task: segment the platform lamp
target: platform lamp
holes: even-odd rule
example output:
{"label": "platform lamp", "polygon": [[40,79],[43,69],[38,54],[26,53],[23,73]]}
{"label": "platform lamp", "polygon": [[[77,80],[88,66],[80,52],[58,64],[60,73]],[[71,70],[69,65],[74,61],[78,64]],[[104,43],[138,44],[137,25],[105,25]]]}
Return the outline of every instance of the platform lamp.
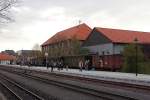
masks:
{"label": "platform lamp", "polygon": [[47,57],[48,59],[48,54],[49,53],[45,52],[45,59],[47,70],[48,68],[48,64],[47,66],[48,61]]}
{"label": "platform lamp", "polygon": [[[20,62],[24,60],[22,58],[22,54],[20,50],[18,53],[19,58],[18,56],[20,64],[20,66],[22,66],[22,62]],[[22,59],[22,60],[21,60],[21,59]]]}
{"label": "platform lamp", "polygon": [[135,64],[136,68],[136,77],[138,74],[138,39],[136,38],[134,39],[135,47],[135,51],[136,49],[135,54],[135,60],[136,66]]}

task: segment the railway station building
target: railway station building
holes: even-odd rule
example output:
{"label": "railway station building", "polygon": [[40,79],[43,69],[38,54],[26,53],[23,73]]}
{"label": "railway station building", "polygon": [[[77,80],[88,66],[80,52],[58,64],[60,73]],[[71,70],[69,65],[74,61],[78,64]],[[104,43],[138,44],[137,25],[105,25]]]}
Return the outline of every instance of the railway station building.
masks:
{"label": "railway station building", "polygon": [[113,70],[119,69],[122,67],[123,63],[123,58],[122,53],[124,49],[124,47],[128,44],[134,43],[136,38],[138,40],[137,43],[141,46],[144,53],[147,58],[150,58],[150,32],[144,32],[127,30],[104,28],[96,27],[92,30],[89,26],[84,23],[79,25],[78,25],[64,30],[57,33],[42,44],[42,52],[44,53],[48,53],[48,58],[66,57],[66,61],[70,63],[70,66],[78,66],[78,62],[80,58],[80,56],[80,55],[76,55],[73,49],[73,40],[75,39],[79,41],[81,47],[87,49],[90,53],[86,55],[81,55],[82,56],[84,56],[84,60],[89,59],[90,59],[92,67],[94,66],[96,69]]}
{"label": "railway station building", "polygon": [[103,68],[108,69],[118,69],[122,66],[123,62],[122,51],[123,53],[124,46],[128,44],[136,42],[133,40],[137,39],[138,45],[142,46],[142,49],[145,55],[149,58],[150,58],[150,33],[148,32],[133,31],[127,30],[113,29],[107,28],[103,28],[95,27],[87,38],[84,42],[82,46],[90,50],[90,52],[97,54],[99,58],[99,62],[97,66],[99,66],[102,70]]}
{"label": "railway station building", "polygon": [[73,41],[76,40],[78,41],[81,46],[82,44],[86,39],[89,35],[92,29],[87,25],[83,23],[83,24],[78,25],[64,30],[56,33],[55,35],[50,38],[41,45],[42,46],[42,50],[45,54],[45,52],[48,53],[49,58],[50,57],[55,57],[66,56],[75,55],[75,51],[72,49],[74,48]]}

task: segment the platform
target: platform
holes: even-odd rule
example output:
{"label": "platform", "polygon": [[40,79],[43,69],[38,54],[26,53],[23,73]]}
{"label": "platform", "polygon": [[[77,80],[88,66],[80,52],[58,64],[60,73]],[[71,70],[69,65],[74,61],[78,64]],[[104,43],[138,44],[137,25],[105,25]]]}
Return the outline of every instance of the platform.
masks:
{"label": "platform", "polygon": [[[89,78],[103,80],[113,81],[120,82],[135,84],[150,86],[150,75],[142,74],[138,74],[138,76],[135,76],[137,75],[133,73],[129,73],[115,72],[99,71],[91,71],[83,70],[82,72],[78,69],[68,69],[68,71],[65,67],[64,69],[59,71],[59,70],[56,69],[58,68],[54,68],[53,73],[62,74],[75,76]],[[51,68],[48,68],[48,69],[45,67],[29,66],[31,67],[26,66],[12,65],[8,65],[14,67],[18,67],[28,69],[42,71],[47,72],[51,72]]]}

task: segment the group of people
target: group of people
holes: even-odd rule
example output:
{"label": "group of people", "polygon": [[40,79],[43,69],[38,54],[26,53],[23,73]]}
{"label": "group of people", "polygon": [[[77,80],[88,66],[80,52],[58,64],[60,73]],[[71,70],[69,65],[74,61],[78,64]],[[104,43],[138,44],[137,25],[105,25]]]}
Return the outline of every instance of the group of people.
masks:
{"label": "group of people", "polygon": [[[65,66],[66,70],[68,70],[68,66],[66,63],[65,64],[63,59],[53,59],[51,60],[45,60],[45,64],[48,70],[49,67],[51,67],[51,72],[53,72],[53,69],[56,68],[60,71],[61,69],[62,71]],[[81,59],[81,61],[80,59],[78,63],[79,71],[82,71],[83,69],[88,70],[92,68],[90,60],[88,59],[85,60]],[[30,68],[31,65],[29,61],[28,63],[25,64],[28,65]],[[19,65],[24,65],[22,63]]]}
{"label": "group of people", "polygon": [[[60,71],[61,69],[62,71],[65,65],[63,60],[50,60],[52,61],[46,63],[48,63],[47,66],[47,70],[50,66],[51,68],[51,72],[53,72],[53,69],[56,68]],[[90,65],[90,61],[88,58],[87,60],[83,61],[85,60],[80,60],[78,66],[79,66],[79,70],[82,71],[83,69],[88,70],[89,70]],[[68,69],[68,67],[66,64],[66,69]]]}
{"label": "group of people", "polygon": [[90,60],[88,59],[84,61],[82,60],[79,61],[79,65],[77,66],[79,66],[79,70],[82,71],[83,69],[88,70],[89,70],[90,64]]}
{"label": "group of people", "polygon": [[47,68],[47,70],[50,66],[51,67],[51,71],[52,73],[53,69],[57,67],[59,71],[62,70],[63,70],[64,64],[63,60],[51,60],[50,62],[46,62]]}

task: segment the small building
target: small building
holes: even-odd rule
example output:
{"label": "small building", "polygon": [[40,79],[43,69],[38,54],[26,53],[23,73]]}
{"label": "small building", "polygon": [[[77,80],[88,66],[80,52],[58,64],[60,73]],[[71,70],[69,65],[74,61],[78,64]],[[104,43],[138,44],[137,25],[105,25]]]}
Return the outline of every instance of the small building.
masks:
{"label": "small building", "polygon": [[82,46],[90,50],[90,52],[97,54],[99,57],[99,63],[98,61],[99,68],[104,68],[108,69],[112,68],[112,70],[115,69],[119,69],[122,65],[123,62],[122,55],[121,55],[123,51],[125,45],[127,44],[134,43],[135,38],[139,39],[138,40],[138,44],[142,46],[143,48],[144,53],[149,59],[150,57],[150,33],[148,32],[141,32],[137,31],[123,30],[117,29],[103,28],[95,27],[90,34],[87,39],[83,44]]}
{"label": "small building", "polygon": [[27,65],[30,61],[32,58],[36,58],[40,56],[41,55],[41,51],[39,50],[20,50],[18,51],[17,52],[17,64]]}
{"label": "small building", "polygon": [[10,55],[16,56],[16,54],[14,50],[7,50],[0,52],[2,53],[6,53]]}
{"label": "small building", "polygon": [[80,45],[84,42],[90,33],[91,32],[91,28],[85,24],[84,23],[79,25],[78,25],[64,30],[56,33],[55,35],[50,38],[41,45],[42,46],[42,50],[44,53],[47,52],[49,57],[55,57],[66,56],[75,55],[75,51],[73,50],[75,43],[75,41]]}
{"label": "small building", "polygon": [[16,60],[16,57],[5,53],[0,53],[0,64],[4,65],[9,64],[14,64]]}

